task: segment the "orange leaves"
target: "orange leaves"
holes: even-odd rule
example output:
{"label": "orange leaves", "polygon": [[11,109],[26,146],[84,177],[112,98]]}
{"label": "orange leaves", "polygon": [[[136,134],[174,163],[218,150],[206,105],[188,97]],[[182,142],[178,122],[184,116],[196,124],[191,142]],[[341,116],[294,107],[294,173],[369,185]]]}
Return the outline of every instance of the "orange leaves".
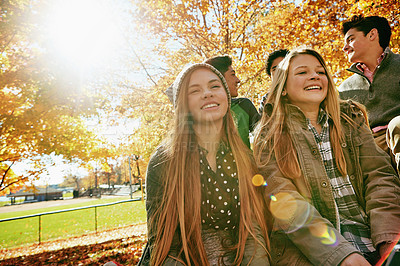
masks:
{"label": "orange leaves", "polygon": [[[233,65],[242,82],[239,91],[240,96],[250,97],[257,106],[258,99],[267,92],[270,80],[265,73],[264,66],[268,54],[277,49],[286,48],[290,49],[300,45],[312,46],[324,56],[338,85],[345,78],[349,76],[345,68],[350,66],[342,51],[343,39],[341,32],[341,23],[353,14],[378,15],[388,18],[392,26],[393,32],[391,47],[394,52],[400,52],[400,28],[399,22],[400,2],[395,0],[385,1],[359,0],[337,1],[314,0],[292,1],[281,0],[271,1],[254,0],[248,1],[226,0],[200,1],[133,0],[141,10],[136,18],[147,28],[149,34],[160,37],[161,42],[155,50],[164,63],[165,71],[158,81],[158,85],[142,95],[138,96],[133,95],[129,102],[138,109],[137,117],[141,119],[141,128],[134,132],[130,140],[132,149],[143,151],[144,158],[149,156],[165,135],[172,116],[172,108],[163,92],[172,82],[179,70],[188,62],[200,62],[211,56],[228,53],[233,59]],[[179,43],[171,49],[170,42]]]}

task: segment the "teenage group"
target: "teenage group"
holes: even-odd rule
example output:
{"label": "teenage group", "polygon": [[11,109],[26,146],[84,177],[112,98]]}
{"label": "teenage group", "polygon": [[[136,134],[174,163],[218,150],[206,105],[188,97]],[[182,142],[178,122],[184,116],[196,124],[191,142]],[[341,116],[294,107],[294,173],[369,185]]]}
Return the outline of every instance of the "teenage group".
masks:
{"label": "teenage group", "polygon": [[[344,40],[343,50],[353,65],[347,70],[355,73],[337,88],[324,59],[316,50],[300,46],[290,51],[283,49],[270,54],[265,68],[272,81],[267,94],[263,97],[259,113],[248,98],[236,98],[239,81],[232,66],[232,60],[227,56],[219,56],[184,68],[166,93],[174,107],[173,127],[167,137],[154,153],[149,163],[146,178],[146,206],[148,221],[148,242],[140,262],[143,265],[374,265],[385,259],[400,238],[400,181],[398,176],[400,153],[400,56],[389,49],[391,30],[387,19],[376,16],[355,16],[342,24]],[[255,135],[250,147],[249,132]]]}

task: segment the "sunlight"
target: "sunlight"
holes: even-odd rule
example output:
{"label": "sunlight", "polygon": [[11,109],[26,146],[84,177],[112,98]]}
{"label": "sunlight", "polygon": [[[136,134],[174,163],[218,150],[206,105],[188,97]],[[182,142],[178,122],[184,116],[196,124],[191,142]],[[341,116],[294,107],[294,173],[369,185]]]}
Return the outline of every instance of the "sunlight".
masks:
{"label": "sunlight", "polygon": [[100,62],[105,62],[111,58],[116,52],[120,43],[122,43],[123,39],[120,28],[118,24],[118,15],[116,9],[111,7],[111,1],[81,0],[74,0],[62,1],[54,1],[49,11],[49,15],[45,23],[46,31],[49,38],[49,48],[54,51],[61,60],[65,60],[70,63],[82,65],[88,67],[93,66]]}

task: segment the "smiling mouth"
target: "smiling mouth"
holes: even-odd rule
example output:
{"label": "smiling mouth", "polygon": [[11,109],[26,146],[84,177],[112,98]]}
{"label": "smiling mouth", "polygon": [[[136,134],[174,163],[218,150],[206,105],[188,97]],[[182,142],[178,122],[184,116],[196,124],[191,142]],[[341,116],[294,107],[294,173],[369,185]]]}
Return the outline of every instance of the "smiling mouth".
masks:
{"label": "smiling mouth", "polygon": [[306,87],[305,89],[306,91],[317,90],[321,90],[323,89],[319,86],[309,86],[311,87]]}
{"label": "smiling mouth", "polygon": [[202,110],[206,109],[219,106],[219,104],[213,103],[212,104],[208,104],[201,107],[201,109],[204,109]]}

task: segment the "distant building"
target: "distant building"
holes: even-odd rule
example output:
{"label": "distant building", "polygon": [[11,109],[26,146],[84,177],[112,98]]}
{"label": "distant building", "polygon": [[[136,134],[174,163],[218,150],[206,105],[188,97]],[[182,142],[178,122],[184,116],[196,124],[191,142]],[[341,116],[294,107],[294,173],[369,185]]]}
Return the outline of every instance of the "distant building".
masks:
{"label": "distant building", "polygon": [[49,187],[45,188],[37,188],[34,190],[30,190],[24,191],[24,189],[21,190],[15,193],[12,193],[6,196],[11,199],[11,204],[15,204],[16,202],[16,198],[20,198],[23,197],[24,199],[24,203],[33,202],[43,201],[50,200],[54,200],[63,199],[63,191]]}

